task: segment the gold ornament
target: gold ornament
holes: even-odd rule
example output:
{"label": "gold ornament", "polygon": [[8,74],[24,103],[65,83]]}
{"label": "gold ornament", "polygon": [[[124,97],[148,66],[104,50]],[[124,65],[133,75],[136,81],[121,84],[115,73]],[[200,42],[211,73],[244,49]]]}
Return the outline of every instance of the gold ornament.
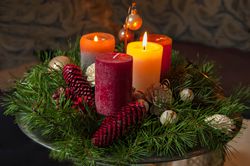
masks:
{"label": "gold ornament", "polygon": [[149,88],[146,92],[146,96],[148,100],[154,104],[155,106],[160,107],[161,107],[167,104],[168,105],[172,103],[173,101],[172,93],[171,89],[170,89],[164,85],[160,84],[155,84]]}
{"label": "gold ornament", "polygon": [[204,121],[208,123],[207,124],[213,128],[218,129],[227,134],[229,134],[229,132],[231,132],[237,127],[234,124],[233,120],[228,117],[224,115],[219,114],[215,114],[215,115],[210,116],[205,119]]}
{"label": "gold ornament", "polygon": [[85,73],[87,77],[87,81],[89,81],[90,82],[92,87],[95,86],[95,63],[94,63],[90,65],[87,69]]}
{"label": "gold ornament", "polygon": [[130,14],[127,18],[127,26],[130,30],[134,30],[134,31],[139,29],[142,25],[142,18],[137,14]]}
{"label": "gold ornament", "polygon": [[140,15],[137,14],[136,3],[134,2],[132,3],[131,12],[126,19],[126,24],[128,29],[129,27],[129,29],[134,31],[139,29],[142,25],[142,17],[141,19]]}
{"label": "gold ornament", "polygon": [[186,89],[181,90],[179,95],[180,95],[181,100],[185,102],[191,102],[194,98],[194,94],[192,90],[188,88],[184,88]]}
{"label": "gold ornament", "polygon": [[124,41],[126,36],[127,41],[130,42],[134,40],[134,35],[133,31],[129,30],[127,30],[127,33],[124,27],[119,31],[119,32],[118,36],[120,41]]}
{"label": "gold ornament", "polygon": [[71,62],[70,58],[66,56],[57,56],[52,59],[51,60],[48,65],[49,67],[48,71],[49,69],[49,71],[53,70],[57,70],[58,71],[62,69],[63,69],[63,68],[66,64],[70,64]]}
{"label": "gold ornament", "polygon": [[174,99],[173,98],[171,89],[169,87],[169,81],[166,85],[166,82],[162,83],[164,84],[160,84],[160,83],[152,85],[150,88],[148,88],[145,95],[147,100],[153,104],[153,105],[150,110],[151,113],[157,115],[159,115],[172,103]]}
{"label": "gold ornament", "polygon": [[160,117],[160,121],[162,125],[172,124],[173,123],[177,122],[177,116],[176,112],[175,112],[171,110],[167,110],[163,112]]}

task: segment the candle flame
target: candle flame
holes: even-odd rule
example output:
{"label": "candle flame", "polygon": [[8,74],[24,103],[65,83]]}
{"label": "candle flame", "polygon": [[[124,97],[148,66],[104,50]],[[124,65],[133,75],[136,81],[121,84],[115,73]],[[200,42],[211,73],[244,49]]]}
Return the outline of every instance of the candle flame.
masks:
{"label": "candle flame", "polygon": [[96,34],[94,37],[94,41],[97,42],[98,42],[98,38]]}
{"label": "candle flame", "polygon": [[144,51],[146,49],[147,43],[147,32],[145,32],[143,36],[143,39],[142,44]]}

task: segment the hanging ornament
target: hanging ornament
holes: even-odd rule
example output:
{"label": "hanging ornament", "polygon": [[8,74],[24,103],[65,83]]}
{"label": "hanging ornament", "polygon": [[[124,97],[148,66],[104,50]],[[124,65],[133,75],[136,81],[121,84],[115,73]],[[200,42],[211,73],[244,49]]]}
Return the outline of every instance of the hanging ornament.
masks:
{"label": "hanging ornament", "polygon": [[176,112],[175,112],[171,110],[167,110],[163,112],[160,117],[160,121],[162,125],[172,124],[177,122],[177,116]]}
{"label": "hanging ornament", "polygon": [[141,19],[140,15],[137,14],[136,3],[134,2],[133,1],[131,9],[131,13],[129,15],[126,19],[127,26],[129,29],[134,31],[139,29],[142,25],[142,17]]}
{"label": "hanging ornament", "polygon": [[120,41],[124,41],[126,36],[127,41],[130,42],[134,40],[134,32],[130,30],[127,30],[127,33],[124,27],[119,31],[119,32],[118,36]]}
{"label": "hanging ornament", "polygon": [[63,68],[66,64],[70,64],[71,62],[70,58],[66,56],[57,56],[52,59],[51,60],[48,65],[49,67],[48,71],[49,69],[49,71],[53,70],[57,70],[58,71],[62,69],[63,69]]}
{"label": "hanging ornament", "polygon": [[231,132],[237,127],[234,124],[233,120],[228,117],[224,115],[219,114],[215,114],[215,115],[210,116],[205,119],[204,121],[210,126],[216,129],[218,129],[225,133],[229,134],[229,132]]}
{"label": "hanging ornament", "polygon": [[96,86],[95,85],[95,63],[94,63],[90,65],[87,69],[85,73],[87,77],[87,81],[89,81],[90,82],[92,87]]}
{"label": "hanging ornament", "polygon": [[102,122],[99,128],[93,135],[91,140],[93,144],[94,145],[98,147],[105,147],[110,145],[117,139],[123,136],[132,129],[140,124],[144,118],[147,112],[145,105],[141,102],[138,102],[134,103],[130,103],[123,107],[122,107],[120,111],[115,114],[106,117]]}
{"label": "hanging ornament", "polygon": [[66,90],[66,97],[70,98],[74,103],[75,106],[79,106],[84,112],[85,108],[83,104],[82,105],[83,100],[85,104],[87,104],[88,107],[91,108],[93,107],[95,103],[94,98],[94,93],[88,81],[84,78],[82,74],[82,70],[77,66],[73,64],[69,64],[63,67],[63,76],[65,81],[68,86],[68,87]]}
{"label": "hanging ornament", "polygon": [[170,88],[169,87],[169,81],[168,83],[164,82],[163,84],[155,84],[148,88],[145,95],[146,95],[146,99],[153,104],[153,105],[150,110],[150,111],[152,114],[160,116],[165,109],[172,103],[174,99],[173,98],[172,92]]}
{"label": "hanging ornament", "polygon": [[192,90],[188,88],[184,88],[186,89],[181,90],[179,94],[182,101],[187,102],[192,102],[192,101],[194,98],[194,94]]}

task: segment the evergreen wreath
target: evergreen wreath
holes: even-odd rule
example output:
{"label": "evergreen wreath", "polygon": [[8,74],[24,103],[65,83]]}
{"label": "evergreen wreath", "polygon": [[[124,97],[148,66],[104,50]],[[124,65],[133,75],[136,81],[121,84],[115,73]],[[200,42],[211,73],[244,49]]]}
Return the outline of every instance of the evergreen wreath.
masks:
{"label": "evergreen wreath", "polygon": [[[18,122],[28,127],[30,131],[38,130],[52,145],[51,157],[60,160],[72,160],[75,165],[94,165],[98,162],[119,165],[124,165],[139,162],[146,158],[155,156],[159,157],[164,156],[170,158],[177,155],[183,157],[189,153],[198,150],[212,151],[217,150],[223,153],[229,151],[226,143],[232,139],[238,132],[241,127],[241,113],[248,107],[243,103],[250,98],[250,87],[241,87],[237,89],[230,96],[225,97],[218,78],[214,69],[214,63],[208,62],[204,62],[192,63],[186,59],[177,51],[172,51],[172,65],[167,77],[168,81],[167,87],[171,90],[171,102],[166,102],[155,104],[150,95],[144,98],[150,103],[150,111],[145,113],[145,106],[135,102],[124,107],[119,115],[107,118],[97,114],[94,107],[91,103],[93,94],[87,94],[87,102],[84,100],[78,100],[79,93],[73,94],[65,90],[70,83],[71,88],[76,88],[73,83],[65,82],[64,77],[70,81],[68,73],[62,75],[62,70],[48,70],[48,64],[51,58],[58,55],[67,55],[72,61],[74,65],[80,66],[79,53],[79,44],[77,41],[75,45],[69,45],[69,51],[63,51],[60,50],[39,54],[43,58],[44,62],[35,66],[27,72],[22,80],[17,81],[16,85],[12,93],[5,97],[4,103],[6,107],[5,115],[19,116],[22,115]],[[173,110],[176,114],[177,118],[174,123],[161,124],[158,113],[167,110]],[[219,121],[212,122],[211,117],[217,114],[227,116],[235,127],[228,125],[223,126]],[[84,75],[79,77],[79,69],[74,67],[70,69],[71,74],[75,72],[80,81],[82,86],[87,88],[88,92],[94,92],[85,80]],[[186,101],[180,96],[180,91],[184,89],[192,89],[194,99]],[[58,88],[63,88],[62,93],[58,93]],[[139,112],[131,112],[131,109]],[[123,47],[117,46],[118,50]],[[210,116],[210,120],[206,119]],[[120,123],[118,125],[117,118]]]}

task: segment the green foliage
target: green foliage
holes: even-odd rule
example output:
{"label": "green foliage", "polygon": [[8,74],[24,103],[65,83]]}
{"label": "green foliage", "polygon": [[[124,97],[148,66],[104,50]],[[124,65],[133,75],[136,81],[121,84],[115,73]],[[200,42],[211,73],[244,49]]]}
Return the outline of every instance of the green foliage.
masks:
{"label": "green foliage", "polygon": [[[188,61],[176,51],[173,51],[172,64],[172,68],[167,77],[169,79],[173,93],[174,102],[167,106],[178,114],[178,122],[174,124],[169,124],[166,126],[162,126],[157,116],[149,115],[140,126],[136,126],[132,131],[109,147],[105,148],[97,148],[91,144],[91,135],[97,129],[100,122],[98,116],[89,109],[87,115],[77,109],[71,107],[72,102],[68,100],[62,94],[57,102],[51,98],[53,94],[59,87],[66,87],[61,71],[48,71],[48,62],[54,56],[63,54],[69,56],[75,64],[80,65],[79,54],[79,42],[74,45],[70,45],[69,50],[65,51],[58,50],[52,53],[43,53],[43,63],[34,67],[26,74],[22,80],[18,81],[14,89],[13,93],[5,97],[6,115],[21,116],[20,123],[24,124],[29,127],[30,131],[37,130],[53,144],[54,150],[51,151],[51,157],[60,160],[72,160],[75,165],[94,165],[99,162],[117,165],[124,165],[142,160],[147,157],[154,156],[184,156],[189,152],[199,149],[216,150],[223,152],[227,150],[226,143],[235,135],[228,135],[217,129],[212,128],[203,120],[207,117],[216,114],[221,114],[226,115],[235,120],[237,126],[240,128],[239,116],[235,116],[248,108],[242,103],[250,98],[250,88],[242,87],[238,89],[230,96],[226,98],[224,95],[217,76],[216,76],[213,63],[209,62],[195,64]],[[184,88],[189,88],[193,90],[195,97],[191,103],[181,101],[179,97],[179,92]],[[116,48],[122,50],[122,44]]]}

